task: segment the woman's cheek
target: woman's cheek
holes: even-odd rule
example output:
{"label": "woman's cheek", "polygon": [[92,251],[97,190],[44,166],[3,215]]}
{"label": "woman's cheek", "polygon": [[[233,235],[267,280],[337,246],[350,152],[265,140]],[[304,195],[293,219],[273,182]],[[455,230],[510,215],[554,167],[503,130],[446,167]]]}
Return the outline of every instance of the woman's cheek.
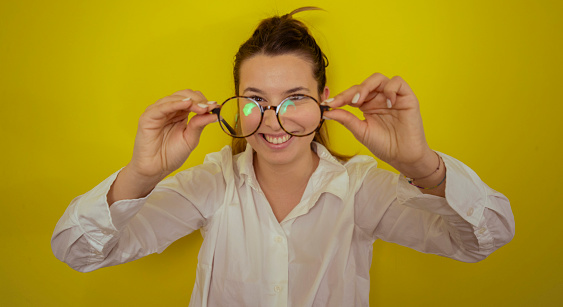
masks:
{"label": "woman's cheek", "polygon": [[258,114],[254,114],[254,113],[246,115],[243,113],[240,118],[241,120],[241,125],[242,131],[244,135],[247,135],[255,131],[258,127],[260,123],[260,115]]}

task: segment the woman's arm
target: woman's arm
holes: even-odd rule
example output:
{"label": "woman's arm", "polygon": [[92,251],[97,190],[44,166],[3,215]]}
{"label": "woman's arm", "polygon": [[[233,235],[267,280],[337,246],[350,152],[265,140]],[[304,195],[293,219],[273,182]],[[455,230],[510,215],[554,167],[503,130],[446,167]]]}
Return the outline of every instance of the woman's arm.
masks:
{"label": "woman's arm", "polygon": [[425,194],[408,183],[404,177],[379,169],[370,170],[356,196],[357,209],[356,221],[359,226],[374,239],[380,239],[409,247],[422,252],[435,254],[466,262],[476,262],[485,258],[497,249],[510,241],[514,235],[514,219],[508,199],[503,195],[487,186],[471,169],[456,159],[440,153],[446,166],[447,172],[448,184],[445,188],[445,197]]}
{"label": "woman's arm", "polygon": [[[208,102],[201,92],[186,89],[163,98],[148,107],[140,117],[134,146],[132,159],[119,175],[113,184],[108,194],[108,202],[110,206],[116,201],[124,199],[133,199],[146,196],[158,183],[182,165],[199,143],[200,136],[206,125],[216,120],[216,116],[208,112],[217,106],[215,102]],[[189,113],[195,114],[188,122]]]}
{"label": "woman's arm", "polygon": [[[142,198],[117,201],[110,207],[107,201],[107,194],[118,175],[114,174],[87,193],[74,199],[56,225],[51,242],[53,252],[57,258],[78,271],[85,272],[134,260],[155,252],[159,253],[176,240],[204,226],[223,201],[226,185],[220,165],[208,162],[180,173],[159,183],[147,196]],[[230,148],[223,149],[230,155]]]}
{"label": "woman's arm", "polygon": [[[424,132],[418,99],[410,87],[402,78],[397,76],[390,79],[381,74],[374,74],[359,84],[324,102],[334,109],[326,112],[324,116],[338,121],[350,130],[358,140],[377,157],[386,162],[404,175],[382,181],[372,178],[377,184],[365,182],[363,188],[367,193],[359,193],[356,201],[365,213],[356,219],[362,227],[372,232],[374,237],[408,246],[424,252],[434,253],[465,261],[479,261],[497,248],[510,241],[514,234],[514,220],[507,198],[491,189],[469,168],[453,158],[441,155],[445,163],[436,171],[437,155],[428,146]],[[347,110],[337,108],[346,105],[357,107],[362,111],[365,119],[361,120]],[[416,179],[412,183],[422,188],[407,183],[405,176]],[[386,195],[386,199],[382,199],[377,195]]]}
{"label": "woman's arm", "polygon": [[[224,183],[219,166],[213,163],[185,172],[159,184],[163,179],[181,166],[198,144],[201,133],[205,126],[215,120],[214,115],[207,113],[217,105],[208,101],[199,91],[183,90],[161,99],[147,108],[140,118],[132,158],[125,168],[110,177],[88,193],[74,199],[58,223],[52,238],[52,250],[58,258],[77,270],[86,271],[133,260],[148,254],[162,250],[175,240],[202,226],[209,214],[208,210],[219,203],[216,197],[221,195],[224,190]],[[189,113],[195,114],[188,122]],[[210,188],[217,189],[215,194]]]}

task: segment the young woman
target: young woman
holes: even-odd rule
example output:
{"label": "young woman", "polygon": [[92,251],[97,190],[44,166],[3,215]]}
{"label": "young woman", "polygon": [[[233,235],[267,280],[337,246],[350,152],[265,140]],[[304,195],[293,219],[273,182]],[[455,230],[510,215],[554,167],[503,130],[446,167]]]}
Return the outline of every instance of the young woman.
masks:
{"label": "young woman", "polygon": [[[508,200],[482,182],[472,170],[453,158],[430,149],[425,139],[417,98],[404,79],[377,74],[331,98],[326,84],[325,57],[305,26],[291,16],[301,10],[264,20],[237,53],[234,70],[236,97],[219,105],[195,90],[181,90],[150,105],[140,119],[131,162],[87,193],[73,200],[56,227],[52,240],[54,254],[75,269],[83,272],[131,261],[155,252],[161,252],[174,241],[200,228],[204,237],[199,257],[196,281],[191,300],[191,306],[367,306],[369,302],[369,274],[373,242],[377,239],[398,243],[422,251],[469,262],[482,260],[495,250],[510,241],[514,233],[514,221]],[[376,156],[402,173],[398,175],[377,168],[375,160],[367,156],[341,157],[326,149],[326,133],[322,125],[324,119],[336,120],[345,126]],[[203,128],[216,121],[234,138],[233,146],[208,155],[204,164],[163,179],[183,164],[197,145]],[[339,106],[355,106],[363,112],[365,120],[360,120]]]}

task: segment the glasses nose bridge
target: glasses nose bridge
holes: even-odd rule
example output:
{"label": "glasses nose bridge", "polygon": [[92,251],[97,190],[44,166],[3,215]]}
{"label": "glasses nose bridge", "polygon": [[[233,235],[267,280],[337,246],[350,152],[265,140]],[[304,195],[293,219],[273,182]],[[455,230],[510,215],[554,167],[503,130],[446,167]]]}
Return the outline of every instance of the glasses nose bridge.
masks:
{"label": "glasses nose bridge", "polygon": [[279,106],[268,105],[266,106],[262,106],[263,119],[265,116],[266,118],[266,111],[271,110],[274,112],[274,117],[277,117],[277,107]]}
{"label": "glasses nose bridge", "polygon": [[267,105],[269,106],[263,106],[263,109],[265,113],[268,110],[273,110],[275,113],[277,106]]}
{"label": "glasses nose bridge", "polygon": [[[279,106],[272,105],[268,105],[266,106],[262,106],[263,114],[261,124],[264,124],[270,126],[280,126],[277,112],[277,107]],[[268,117],[266,111],[270,110],[271,109],[274,113],[269,115]]]}

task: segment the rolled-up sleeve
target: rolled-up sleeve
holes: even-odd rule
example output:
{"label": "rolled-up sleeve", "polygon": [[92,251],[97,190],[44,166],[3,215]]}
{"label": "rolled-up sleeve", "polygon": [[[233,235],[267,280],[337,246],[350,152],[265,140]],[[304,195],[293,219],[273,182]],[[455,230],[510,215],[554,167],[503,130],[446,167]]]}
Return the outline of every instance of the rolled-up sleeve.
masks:
{"label": "rolled-up sleeve", "polygon": [[225,185],[220,163],[211,161],[179,173],[159,183],[151,193],[144,198],[118,201],[109,206],[107,202],[107,194],[119,172],[113,174],[87,193],[74,199],[56,225],[51,241],[52,250],[56,257],[77,271],[86,272],[131,261],[156,252],[160,253],[174,241],[202,227],[223,202]]}
{"label": "rolled-up sleeve", "polygon": [[[374,239],[380,239],[413,248],[422,252],[435,254],[466,262],[476,262],[485,258],[498,248],[506,244],[513,238],[515,230],[514,218],[508,200],[505,196],[489,187],[468,167],[456,159],[440,153],[446,165],[446,198],[421,193],[419,189],[409,184],[402,175],[382,175],[377,172],[368,173],[364,186],[357,197],[368,200],[366,189],[371,186],[372,191],[380,190],[385,191],[377,204],[371,203],[371,208],[362,210],[371,214],[371,223]],[[392,176],[394,180],[384,180],[380,178]],[[361,217],[365,224],[367,218]]]}

